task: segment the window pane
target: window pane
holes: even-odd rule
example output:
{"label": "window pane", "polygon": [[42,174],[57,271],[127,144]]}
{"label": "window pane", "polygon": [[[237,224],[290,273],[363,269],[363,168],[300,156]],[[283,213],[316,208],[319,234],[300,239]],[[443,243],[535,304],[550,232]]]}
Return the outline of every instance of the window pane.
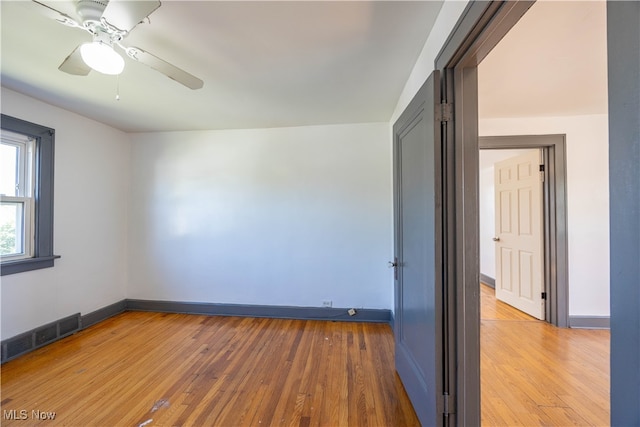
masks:
{"label": "window pane", "polygon": [[24,245],[23,238],[24,234],[23,223],[24,207],[23,203],[9,202],[2,202],[0,205],[0,256],[24,254]]}
{"label": "window pane", "polygon": [[19,146],[4,144],[0,144],[0,193],[9,196],[16,196],[18,173]]}

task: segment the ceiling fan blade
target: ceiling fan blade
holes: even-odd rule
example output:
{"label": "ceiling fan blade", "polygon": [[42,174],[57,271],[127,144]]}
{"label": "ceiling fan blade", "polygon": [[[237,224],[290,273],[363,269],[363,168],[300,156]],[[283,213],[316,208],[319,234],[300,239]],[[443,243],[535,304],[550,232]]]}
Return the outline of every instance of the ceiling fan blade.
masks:
{"label": "ceiling fan blade", "polygon": [[107,5],[101,17],[110,25],[121,31],[128,32],[158,8],[162,4],[157,0],[110,0]]}
{"label": "ceiling fan blade", "polygon": [[83,60],[81,56],[80,50],[80,46],[78,46],[62,63],[59,67],[59,70],[68,73],[68,74],[85,76],[88,75],[91,69]]}
{"label": "ceiling fan blade", "polygon": [[143,50],[136,47],[126,47],[125,49],[129,57],[150,67],[176,81],[193,90],[202,88],[204,84],[202,80],[179,68]]}
{"label": "ceiling fan blade", "polygon": [[63,24],[71,27],[75,27],[82,28],[82,27],[76,20],[65,14],[45,4],[35,0],[31,2],[40,6],[38,9],[40,13]]}

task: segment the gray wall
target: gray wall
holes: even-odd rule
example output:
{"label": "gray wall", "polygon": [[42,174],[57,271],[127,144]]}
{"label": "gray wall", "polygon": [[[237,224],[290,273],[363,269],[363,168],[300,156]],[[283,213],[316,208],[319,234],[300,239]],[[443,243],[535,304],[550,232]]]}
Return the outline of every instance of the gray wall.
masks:
{"label": "gray wall", "polygon": [[611,425],[616,426],[640,425],[640,222],[640,2],[608,2],[607,10],[609,82],[610,184],[611,298]]}

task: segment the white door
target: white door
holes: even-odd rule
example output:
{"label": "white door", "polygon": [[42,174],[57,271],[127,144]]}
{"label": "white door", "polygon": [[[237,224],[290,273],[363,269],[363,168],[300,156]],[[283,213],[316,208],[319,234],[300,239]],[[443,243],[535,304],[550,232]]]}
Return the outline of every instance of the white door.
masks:
{"label": "white door", "polygon": [[496,298],[538,319],[544,319],[543,278],[543,255],[542,184],[544,173],[540,171],[540,150],[530,150],[521,155],[494,164],[495,176],[495,212],[496,292]]}

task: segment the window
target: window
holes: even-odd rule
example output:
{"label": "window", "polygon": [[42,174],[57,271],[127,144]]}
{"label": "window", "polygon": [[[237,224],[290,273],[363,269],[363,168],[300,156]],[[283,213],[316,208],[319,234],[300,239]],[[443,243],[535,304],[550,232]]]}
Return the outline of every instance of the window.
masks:
{"label": "window", "polygon": [[0,145],[0,256],[5,260],[29,258],[33,256],[33,242],[34,238],[33,215],[34,204],[33,177],[34,139],[28,136],[2,130]]}
{"label": "window", "polygon": [[0,254],[1,264],[0,271],[2,275],[11,274],[53,266],[54,259],[59,257],[53,254],[53,178],[54,130],[49,128],[4,115],[2,114],[0,150]]}

